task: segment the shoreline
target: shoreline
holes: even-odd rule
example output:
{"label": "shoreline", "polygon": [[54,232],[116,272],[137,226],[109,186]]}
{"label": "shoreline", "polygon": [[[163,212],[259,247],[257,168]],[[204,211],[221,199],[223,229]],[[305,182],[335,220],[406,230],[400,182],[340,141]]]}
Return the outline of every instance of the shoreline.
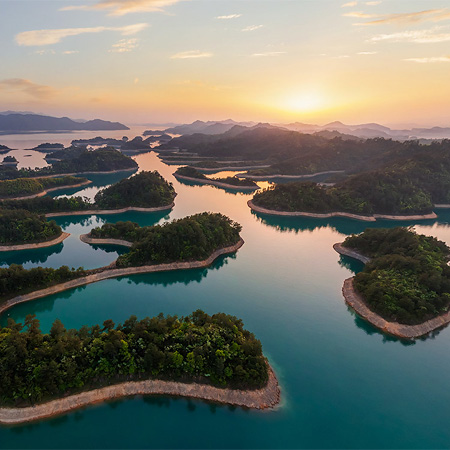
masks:
{"label": "shoreline", "polygon": [[[335,171],[329,171],[319,172],[311,174],[297,175],[284,175],[280,174],[276,175],[267,175],[265,176],[245,174],[245,173],[235,175],[239,178],[246,178],[255,180],[260,181],[279,178],[284,179],[307,179],[322,175],[334,174],[341,173],[345,173],[345,170],[339,170]],[[265,167],[270,167],[269,165]],[[244,167],[241,169],[245,169]]]}
{"label": "shoreline", "polygon": [[[354,286],[354,276],[345,280],[342,289],[342,293],[344,297],[346,304],[354,310],[356,314],[368,322],[376,328],[387,334],[403,339],[415,339],[426,335],[449,324],[450,322],[450,311],[417,325],[413,325],[401,324],[397,322],[391,322],[385,319],[369,308],[361,294],[358,293]],[[365,264],[372,259],[367,257],[356,251],[343,247],[341,243],[337,243],[332,246],[337,253],[357,259]]]}
{"label": "shoreline", "polygon": [[215,173],[223,171],[233,171],[237,172],[241,170],[257,169],[262,168],[267,168],[271,166],[269,165],[250,165],[246,166],[225,166],[221,167],[211,168],[204,167],[204,168],[200,167],[190,166],[193,167],[200,172],[211,173]]}
{"label": "shoreline", "polygon": [[97,175],[118,173],[125,172],[129,172],[138,170],[138,167],[133,167],[135,168],[130,168],[114,170],[110,171],[90,171],[80,172],[68,173],[56,174],[44,175],[33,177],[26,177],[31,179],[42,178],[52,178],[68,176],[85,175]]}
{"label": "shoreline", "polygon": [[260,188],[257,186],[238,186],[220,182],[218,181],[207,179],[202,179],[194,178],[176,174],[174,172],[173,176],[177,179],[195,182],[205,185],[210,185],[230,189],[239,190],[252,191]]}
{"label": "shoreline", "polygon": [[115,245],[128,247],[132,247],[133,243],[125,240],[116,239],[98,238],[93,238],[88,234],[83,234],[79,236],[79,237],[82,242],[87,244],[98,245]]}
{"label": "shoreline", "polygon": [[5,245],[0,245],[0,252],[26,250],[43,248],[53,246],[58,244],[62,242],[71,235],[70,233],[62,232],[61,235],[54,239],[42,242],[36,243],[23,244],[11,245],[3,246]]}
{"label": "shoreline", "polygon": [[167,210],[171,210],[175,205],[173,201],[170,205],[152,208],[134,207],[128,207],[119,209],[103,210],[86,210],[63,212],[48,213],[44,215],[49,218],[54,217],[68,216],[87,215],[97,215],[118,214],[131,211],[144,212],[158,212]]}
{"label": "shoreline", "polygon": [[5,301],[0,307],[0,315],[12,307],[16,305],[82,286],[112,278],[147,273],[204,268],[209,266],[220,256],[235,253],[244,243],[242,237],[237,243],[231,246],[216,250],[206,259],[202,261],[179,262],[144,266],[121,268],[116,268],[113,266],[114,262],[108,266],[88,271],[88,275],[42,289],[37,290],[26,294],[17,296]]}
{"label": "shoreline", "polygon": [[42,197],[46,195],[51,192],[59,190],[74,188],[75,188],[88,185],[92,183],[91,179],[84,182],[72,185],[64,185],[53,188],[50,188],[38,193],[26,196],[18,197],[12,197],[0,198],[0,201],[7,201],[11,200],[13,201],[30,199],[35,198]]}
{"label": "shoreline", "polygon": [[253,211],[265,214],[277,216],[296,217],[326,218],[341,217],[370,222],[374,222],[378,219],[403,221],[414,220],[425,220],[438,218],[434,212],[424,215],[414,215],[408,216],[394,215],[374,214],[370,216],[366,216],[350,213],[342,212],[320,213],[296,212],[291,212],[271,210],[260,207],[256,205],[250,200],[246,203]]}
{"label": "shoreline", "polygon": [[278,381],[272,367],[268,364],[269,379],[265,387],[255,390],[242,390],[226,388],[218,388],[210,385],[195,383],[185,383],[172,381],[154,380],[148,380],[122,383],[88,391],[33,406],[22,408],[0,408],[0,423],[6,425],[19,424],[57,416],[91,405],[127,397],[133,397],[139,395],[161,395],[191,398],[259,410],[273,409],[280,403],[281,393]]}

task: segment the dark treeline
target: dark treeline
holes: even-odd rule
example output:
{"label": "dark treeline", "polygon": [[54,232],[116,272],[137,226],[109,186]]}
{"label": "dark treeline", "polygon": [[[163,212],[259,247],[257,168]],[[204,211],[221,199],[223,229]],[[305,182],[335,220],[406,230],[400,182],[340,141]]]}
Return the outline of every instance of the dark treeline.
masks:
{"label": "dark treeline", "polygon": [[15,200],[6,200],[0,201],[0,208],[3,210],[13,210],[24,209],[34,213],[43,214],[62,212],[80,211],[83,210],[91,209],[95,206],[85,198],[79,197],[72,197],[68,198],[64,197],[60,198],[45,197],[41,197],[29,199]]}
{"label": "dark treeline", "polygon": [[416,234],[413,230],[402,228],[392,229],[367,229],[364,233],[348,237],[344,242],[344,246],[354,249],[367,256],[374,258],[365,267],[363,271],[357,274],[354,281],[356,289],[361,293],[370,308],[388,320],[409,324],[421,323],[447,311],[450,305],[450,268],[448,264],[450,249],[444,242],[439,241],[435,238]]}
{"label": "dark treeline", "polygon": [[147,172],[144,171],[127,179],[124,179],[113,185],[98,192],[95,197],[95,205],[100,208],[111,209],[127,207],[133,206],[138,207],[157,207],[169,205],[173,202],[176,194],[172,184],[167,182],[157,171]]}
{"label": "dark treeline", "polygon": [[119,222],[115,224],[106,224],[101,227],[93,229],[90,234],[95,238],[104,238],[121,239],[134,242],[129,252],[119,256],[116,262],[117,266],[122,267],[158,264],[182,261],[203,260],[207,258],[216,250],[236,244],[240,238],[241,226],[222,214],[201,213],[161,225],[142,227],[135,223],[129,222]]}
{"label": "dark treeline", "polygon": [[[257,184],[251,180],[236,178],[238,177],[226,177],[224,178],[211,178],[211,180],[239,187],[240,186],[249,186],[257,188]],[[210,180],[206,176],[199,171],[193,167],[189,166],[185,166],[177,169],[174,175],[179,175],[198,179],[203,180]]]}
{"label": "dark treeline", "polygon": [[5,245],[24,244],[45,241],[55,238],[60,235],[62,231],[55,221],[46,221],[45,217],[30,212],[25,210],[0,210],[0,244]]}
{"label": "dark treeline", "polygon": [[223,313],[211,316],[198,309],[189,316],[183,317],[160,315],[138,321],[135,315],[116,327],[111,320],[104,321],[103,326],[83,327],[78,330],[66,330],[60,321],[56,320],[48,334],[42,334],[38,319],[30,315],[26,317],[24,324],[17,324],[10,318],[7,326],[0,329],[0,401],[4,404],[22,406],[79,391],[129,380],[156,378],[213,384],[221,387],[242,388],[259,388],[264,386],[268,379],[268,370],[260,341],[251,333],[245,329],[241,320]]}

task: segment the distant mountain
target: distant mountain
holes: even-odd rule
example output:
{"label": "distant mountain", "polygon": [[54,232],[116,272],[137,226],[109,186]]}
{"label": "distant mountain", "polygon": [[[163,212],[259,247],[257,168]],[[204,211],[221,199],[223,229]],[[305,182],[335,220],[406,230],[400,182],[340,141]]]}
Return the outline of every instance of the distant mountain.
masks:
{"label": "distant mountain", "polygon": [[237,125],[245,127],[251,127],[255,125],[255,122],[237,122],[230,119],[219,121],[208,121],[206,122],[198,120],[190,124],[186,124],[180,125],[164,130],[166,133],[173,134],[186,135],[190,134],[199,133],[210,135],[221,134],[226,132],[232,128]]}
{"label": "distant mountain", "polygon": [[16,133],[38,131],[76,131],[81,130],[96,131],[107,130],[105,131],[118,130],[129,130],[129,128],[122,124],[117,122],[104,121],[99,119],[91,120],[81,123],[75,121],[66,117],[60,118],[42,115],[14,113],[10,114],[0,115],[0,132],[12,132]]}

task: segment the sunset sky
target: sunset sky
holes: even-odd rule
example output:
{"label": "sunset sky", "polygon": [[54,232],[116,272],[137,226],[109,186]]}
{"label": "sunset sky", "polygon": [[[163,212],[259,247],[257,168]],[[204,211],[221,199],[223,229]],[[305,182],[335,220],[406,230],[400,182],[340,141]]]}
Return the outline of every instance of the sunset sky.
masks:
{"label": "sunset sky", "polygon": [[285,0],[95,0],[0,0],[0,110],[26,110],[75,118],[120,120],[128,124],[178,122],[226,119],[281,122],[292,121],[323,123],[338,120],[348,123],[376,122],[397,126],[413,124],[450,126],[450,0],[385,0],[381,1]]}

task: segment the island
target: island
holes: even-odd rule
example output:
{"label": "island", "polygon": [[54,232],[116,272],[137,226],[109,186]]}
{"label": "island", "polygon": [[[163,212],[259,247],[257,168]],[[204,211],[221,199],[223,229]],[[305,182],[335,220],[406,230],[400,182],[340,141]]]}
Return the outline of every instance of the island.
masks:
{"label": "island", "polygon": [[206,184],[224,188],[242,190],[254,190],[259,188],[257,184],[252,180],[240,179],[236,177],[214,178],[208,178],[192,166],[179,167],[173,175],[178,179],[195,182],[202,184]]}
{"label": "island", "polygon": [[0,207],[4,209],[24,209],[51,217],[70,215],[103,214],[115,214],[130,211],[155,212],[169,210],[174,206],[174,199],[176,195],[172,184],[167,182],[158,172],[148,172],[144,171],[127,179],[122,180],[111,186],[99,191],[96,195],[93,203],[79,196],[68,198],[55,198],[45,197],[14,200],[6,200],[0,201]]}
{"label": "island", "polygon": [[18,162],[18,160],[13,156],[7,155],[9,156],[5,156],[2,162],[2,165],[7,166],[17,166]]}
{"label": "island", "polygon": [[10,148],[4,145],[0,144],[0,154],[7,153],[12,150]]}
{"label": "island", "polygon": [[90,270],[69,268],[64,266],[58,269],[37,267],[29,269],[14,264],[7,268],[0,268],[0,314],[15,305],[84,285],[107,279],[136,274],[208,267],[220,256],[235,253],[244,243],[240,236],[241,226],[222,214],[202,213],[161,225],[140,228],[137,224],[129,222],[114,224],[107,224],[100,228],[92,230],[90,235],[95,243],[95,238],[110,239],[123,239],[132,243],[130,250],[108,266]]}
{"label": "island", "polygon": [[414,339],[428,334],[450,323],[450,268],[448,264],[450,257],[450,248],[443,242],[433,237],[418,234],[410,229],[398,227],[391,229],[368,229],[360,235],[349,236],[342,244],[335,244],[334,249],[341,254],[360,260],[365,263],[364,270],[352,278],[345,280],[343,288],[343,295],[348,305],[359,315],[383,332],[405,339]]}
{"label": "island", "polygon": [[52,246],[60,243],[70,235],[67,233],[63,233],[60,227],[53,221],[46,221],[44,216],[38,215],[25,210],[0,210],[0,252],[8,251],[25,250]]}
{"label": "island", "polygon": [[12,180],[4,180],[0,181],[0,199],[11,199],[9,200],[32,198],[46,195],[47,193],[58,190],[71,187],[79,187],[90,184],[92,182],[84,178],[78,178],[71,176],[62,177],[32,178],[19,178]]}
{"label": "island", "polygon": [[30,150],[32,150],[45,153],[49,152],[53,152],[56,150],[62,150],[64,147],[64,145],[60,143],[50,143],[46,142],[48,143],[42,143],[35,147]]}
{"label": "island", "polygon": [[[21,423],[62,414],[93,403],[135,395],[165,395],[189,397],[249,408],[263,409],[276,407],[280,400],[280,390],[275,375],[263,353],[261,342],[245,328],[241,319],[222,313],[210,316],[200,309],[184,317],[158,315],[140,320],[133,316],[116,326],[112,320],[107,320],[102,324],[68,331],[58,319],[54,322],[48,334],[41,333],[39,320],[33,315],[27,316],[23,324],[9,320],[8,325],[0,329],[0,354],[4,354],[0,379],[0,423]],[[22,353],[8,351],[13,347],[28,348],[26,358]]]}

